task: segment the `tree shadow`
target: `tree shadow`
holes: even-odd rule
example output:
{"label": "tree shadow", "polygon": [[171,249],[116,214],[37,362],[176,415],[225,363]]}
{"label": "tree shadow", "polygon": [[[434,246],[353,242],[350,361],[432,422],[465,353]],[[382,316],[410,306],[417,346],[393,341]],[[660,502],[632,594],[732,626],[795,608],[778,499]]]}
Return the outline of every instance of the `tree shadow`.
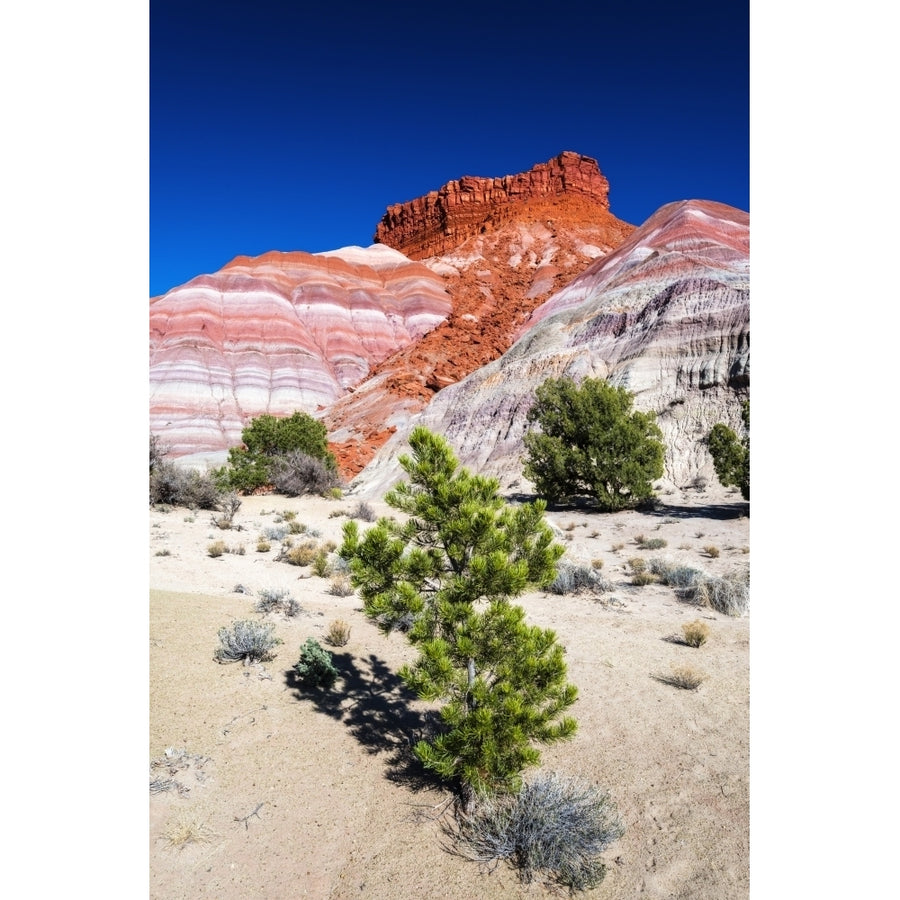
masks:
{"label": "tree shadow", "polygon": [[412,751],[418,740],[430,739],[439,733],[440,722],[437,713],[431,710],[416,710],[411,704],[415,697],[406,687],[398,675],[389,669],[385,662],[372,653],[366,658],[356,658],[350,653],[332,653],[332,661],[340,674],[335,686],[330,690],[308,687],[302,684],[294,670],[285,671],[285,683],[298,699],[311,702],[316,711],[343,723],[366,751],[371,754],[387,754],[387,778],[413,791],[446,788],[445,782],[423,766]]}
{"label": "tree shadow", "polygon": [[[727,520],[750,516],[750,502],[742,500],[698,505],[688,505],[668,504],[659,497],[639,505],[632,510],[649,516],[679,518],[701,518],[717,520]],[[547,503],[547,511],[556,513],[575,512],[602,515],[614,515],[616,511],[610,512],[601,510],[594,501],[585,497],[578,497],[568,502]],[[504,496],[508,502],[519,504],[532,503],[539,497],[535,493],[510,492]]]}
{"label": "tree shadow", "polygon": [[666,517],[687,519],[694,518],[700,518],[716,520],[730,520],[750,516],[750,502],[742,500],[722,503],[714,503],[694,506],[667,504],[663,501],[659,501],[651,507],[640,509],[645,515],[666,518]]}

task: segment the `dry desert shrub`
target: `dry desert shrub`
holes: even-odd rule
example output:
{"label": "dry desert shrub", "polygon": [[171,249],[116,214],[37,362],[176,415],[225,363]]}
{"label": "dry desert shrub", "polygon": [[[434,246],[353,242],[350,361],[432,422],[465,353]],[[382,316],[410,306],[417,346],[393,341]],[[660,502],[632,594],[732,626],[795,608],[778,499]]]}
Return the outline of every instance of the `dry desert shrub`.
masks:
{"label": "dry desert shrub", "polygon": [[582,780],[551,773],[537,776],[523,786],[518,794],[481,799],[472,811],[458,810],[455,829],[447,828],[449,835],[456,843],[460,855],[473,860],[487,863],[506,860],[517,868],[522,881],[529,884],[537,876],[543,876],[569,889],[573,893],[595,887],[604,879],[606,869],[599,856],[624,833],[624,827],[609,794]]}
{"label": "dry desert shrub", "polygon": [[329,592],[333,595],[342,597],[351,595],[354,591],[350,578],[345,574],[339,573],[332,576]]}
{"label": "dry desert shrub", "polygon": [[696,690],[707,677],[706,675],[690,667],[684,666],[673,668],[672,673],[668,675],[660,675],[654,676],[657,680],[661,682],[683,690]]}
{"label": "dry desert shrub", "polygon": [[366,501],[360,501],[348,514],[351,519],[358,519],[367,522],[376,522],[377,515],[372,507]]}
{"label": "dry desert shrub", "polygon": [[592,591],[601,593],[612,589],[612,584],[602,576],[598,568],[577,564],[564,559],[558,565],[556,577],[548,588],[552,593],[563,595],[585,591]]}
{"label": "dry desert shrub", "polygon": [[706,577],[702,571],[666,560],[658,558],[652,558],[649,564],[649,571],[656,576],[661,583],[679,589],[686,589],[691,587],[700,579]]}
{"label": "dry desert shrub", "polygon": [[216,558],[221,556],[228,550],[224,541],[219,540],[212,543],[207,547],[207,552],[210,557]]}
{"label": "dry desert shrub", "polygon": [[265,538],[260,538],[257,543],[257,552],[264,553],[271,551],[271,544]]}
{"label": "dry desert shrub", "polygon": [[718,547],[714,545],[709,545],[703,548],[707,556],[711,558],[718,558],[720,554],[720,551]]}
{"label": "dry desert shrub", "polygon": [[635,539],[640,549],[647,550],[654,550],[661,549],[667,546],[667,541],[662,538],[645,538],[642,534]]}
{"label": "dry desert shrub", "polygon": [[699,579],[688,591],[689,598],[701,605],[706,606],[726,615],[735,616],[743,616],[749,612],[749,571],[731,573],[722,577],[705,576]]}
{"label": "dry desert shrub", "polygon": [[691,647],[698,648],[706,643],[710,633],[709,626],[699,620],[682,625],[682,630],[684,637],[684,643]]}
{"label": "dry desert shrub", "polygon": [[349,624],[345,621],[341,619],[335,619],[329,625],[325,638],[328,643],[334,646],[340,647],[344,646],[348,643],[351,629]]}
{"label": "dry desert shrub", "polygon": [[168,847],[175,849],[180,849],[188,844],[197,843],[206,843],[214,837],[215,833],[195,814],[184,813],[168,826],[164,834]]}
{"label": "dry desert shrub", "polygon": [[212,523],[222,530],[230,530],[233,526],[233,519],[242,504],[241,500],[235,492],[230,492],[221,496],[217,503],[217,508],[220,512],[220,516],[212,516]]}
{"label": "dry desert shrub", "polygon": [[300,605],[286,589],[265,588],[259,591],[259,598],[255,607],[256,611],[265,614],[280,612],[287,617],[291,618],[300,615],[302,609]]}
{"label": "dry desert shrub", "polygon": [[278,557],[278,561],[285,561],[292,565],[301,566],[307,566],[312,564],[318,552],[318,543],[312,540],[307,540],[296,546],[283,545]]}
{"label": "dry desert shrub", "polygon": [[328,468],[321,460],[294,449],[287,453],[272,458],[270,465],[270,475],[273,484],[278,491],[292,497],[301,496],[308,493],[324,494],[337,486],[338,478],[336,472]]}
{"label": "dry desert shrub", "polygon": [[245,664],[269,660],[274,658],[273,648],[283,642],[273,634],[274,626],[250,620],[236,621],[231,628],[221,628],[218,633],[220,645],[215,652],[215,659],[220,663],[226,663],[244,660]]}

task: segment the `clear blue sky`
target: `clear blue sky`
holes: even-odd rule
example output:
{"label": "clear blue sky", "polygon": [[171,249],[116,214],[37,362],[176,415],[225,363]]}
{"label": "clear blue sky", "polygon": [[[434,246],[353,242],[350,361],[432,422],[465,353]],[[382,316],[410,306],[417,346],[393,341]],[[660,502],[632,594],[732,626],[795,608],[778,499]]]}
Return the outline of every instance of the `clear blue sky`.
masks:
{"label": "clear blue sky", "polygon": [[462,175],[498,176],[520,172],[567,149],[595,157],[610,182],[611,210],[637,226],[665,203],[690,198],[717,200],[749,211],[749,9],[746,1],[688,0],[681,4],[652,0],[623,9],[599,2],[541,4],[461,0],[441,5],[426,2],[328,3],[150,0],[150,295],[157,295],[200,274],[215,271],[238,254],[256,255],[272,249],[317,251],[353,244],[368,246],[387,205],[409,200]]}

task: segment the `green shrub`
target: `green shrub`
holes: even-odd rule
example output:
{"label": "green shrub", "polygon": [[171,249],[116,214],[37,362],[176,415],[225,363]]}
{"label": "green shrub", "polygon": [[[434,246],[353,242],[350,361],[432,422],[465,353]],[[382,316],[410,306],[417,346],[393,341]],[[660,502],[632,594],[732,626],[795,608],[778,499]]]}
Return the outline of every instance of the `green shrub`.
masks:
{"label": "green shrub", "polygon": [[539,874],[568,888],[571,893],[597,887],[607,871],[599,856],[624,833],[624,826],[608,794],[579,779],[550,774],[537,776],[523,786],[519,793],[481,800],[471,812],[460,811],[457,815],[456,831],[452,833],[463,855],[474,860],[487,863],[504,860],[517,867],[522,882],[529,883]]}
{"label": "green shrub", "polygon": [[603,380],[587,378],[578,386],[571,378],[547,379],[537,390],[536,401],[528,414],[528,423],[536,423],[540,429],[527,432],[523,438],[527,452],[523,473],[534,483],[538,493],[552,502],[571,500],[579,496],[593,497],[601,510],[610,511],[633,507],[653,497],[652,482],[662,476],[664,452],[661,432],[655,421],[655,413],[632,412],[633,396],[622,387],[614,387]]}
{"label": "green shrub", "polygon": [[320,687],[331,688],[339,674],[333,664],[331,654],[322,648],[316,640],[310,637],[305,642],[300,651],[300,658],[293,668],[302,684],[307,687]]}
{"label": "green shrub", "polygon": [[328,552],[322,547],[317,553],[312,563],[313,572],[320,577],[325,577],[329,574],[330,568],[328,557]]}
{"label": "green shrub", "polygon": [[221,663],[243,660],[247,662],[265,661],[274,657],[273,648],[283,642],[273,635],[274,626],[248,620],[236,621],[231,628],[221,628],[218,633],[220,644],[215,653],[216,660]]}
{"label": "green shrub", "polygon": [[707,442],[717,476],[722,485],[738,487],[745,501],[750,499],[750,441],[749,437],[750,421],[750,404],[747,400],[742,406],[742,418],[745,434],[741,440],[732,429],[721,423],[715,425],[708,436]]}
{"label": "green shrub", "polygon": [[272,482],[274,477],[278,478],[285,492],[296,495],[308,492],[311,478],[317,484],[322,475],[318,466],[309,466],[308,459],[319,463],[324,472],[330,473],[331,483],[322,482],[325,490],[336,482],[337,464],[327,445],[327,432],[324,425],[307,414],[299,411],[289,417],[281,418],[265,415],[254,418],[242,432],[243,447],[232,448],[229,452],[229,465],[218,472],[221,482],[233,489],[248,492]]}

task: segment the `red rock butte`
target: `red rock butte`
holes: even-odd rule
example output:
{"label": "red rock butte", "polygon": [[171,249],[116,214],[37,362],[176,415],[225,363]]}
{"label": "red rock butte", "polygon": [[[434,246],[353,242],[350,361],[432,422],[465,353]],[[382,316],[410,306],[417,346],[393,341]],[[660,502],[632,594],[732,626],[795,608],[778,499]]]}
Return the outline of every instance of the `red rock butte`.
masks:
{"label": "red rock butte", "polygon": [[609,183],[599,168],[597,160],[571,151],[565,151],[546,163],[540,163],[523,173],[494,178],[465,176],[423,196],[407,202],[390,206],[376,229],[374,241],[397,249],[412,259],[419,260],[449,252],[471,237],[489,232],[522,214],[526,206],[537,201],[563,197],[584,199],[594,208],[609,210]]}

